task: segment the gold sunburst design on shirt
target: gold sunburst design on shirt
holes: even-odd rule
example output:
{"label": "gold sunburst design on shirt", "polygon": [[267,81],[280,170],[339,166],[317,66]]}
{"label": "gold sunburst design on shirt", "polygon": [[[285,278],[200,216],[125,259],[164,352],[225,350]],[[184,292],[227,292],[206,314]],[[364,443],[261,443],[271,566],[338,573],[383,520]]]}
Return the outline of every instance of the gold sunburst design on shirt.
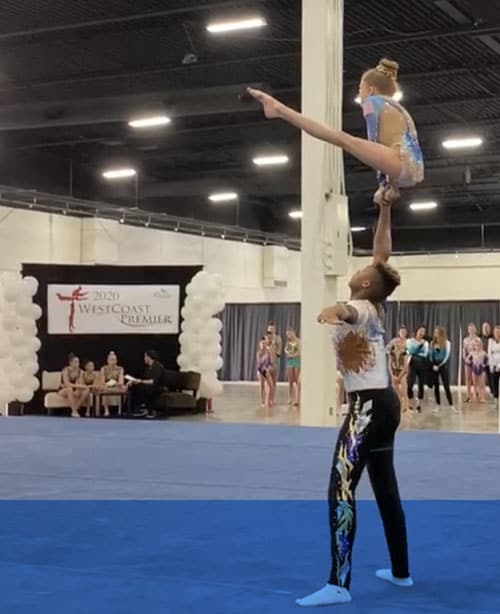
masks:
{"label": "gold sunburst design on shirt", "polygon": [[355,332],[351,331],[337,341],[337,350],[341,371],[346,372],[360,373],[363,370],[367,370],[373,366],[373,354],[367,338]]}

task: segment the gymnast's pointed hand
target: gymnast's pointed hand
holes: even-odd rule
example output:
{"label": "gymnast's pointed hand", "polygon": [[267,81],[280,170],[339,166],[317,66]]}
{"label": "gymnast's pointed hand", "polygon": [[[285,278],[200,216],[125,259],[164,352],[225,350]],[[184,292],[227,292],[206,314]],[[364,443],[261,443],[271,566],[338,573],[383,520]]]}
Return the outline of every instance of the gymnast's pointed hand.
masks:
{"label": "gymnast's pointed hand", "polygon": [[276,118],[280,116],[280,110],[283,105],[277,100],[271,96],[259,90],[248,87],[247,90],[248,94],[262,104],[265,116],[269,119]]}
{"label": "gymnast's pointed hand", "polygon": [[340,319],[338,311],[338,305],[333,305],[335,306],[326,307],[320,314],[317,319],[320,324],[340,325],[345,324],[344,320]]}

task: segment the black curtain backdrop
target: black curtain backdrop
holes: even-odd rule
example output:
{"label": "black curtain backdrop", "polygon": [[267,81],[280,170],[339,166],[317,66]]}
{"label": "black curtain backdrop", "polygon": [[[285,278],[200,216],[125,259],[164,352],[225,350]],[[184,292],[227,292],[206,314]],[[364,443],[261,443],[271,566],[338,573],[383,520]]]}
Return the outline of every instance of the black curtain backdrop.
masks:
{"label": "black curtain backdrop", "polygon": [[[159,353],[160,359],[167,368],[177,370],[176,360],[179,352],[178,335],[47,335],[47,285],[52,284],[140,285],[168,284],[180,286],[180,309],[184,303],[186,286],[192,278],[201,268],[196,266],[141,266],[71,265],[23,264],[22,271],[23,276],[33,276],[39,280],[39,288],[34,300],[42,308],[43,314],[38,323],[38,333],[42,346],[38,356],[41,371],[57,371],[65,366],[69,352],[75,353],[82,361],[93,360],[98,370],[105,362],[107,354],[110,350],[116,351],[120,363],[129,374],[140,374],[144,371],[143,354],[146,349],[154,349]],[[25,412],[39,412],[43,405],[43,396],[40,391]]]}
{"label": "black curtain backdrop", "polygon": [[[284,339],[287,327],[294,327],[300,337],[300,303],[284,303],[280,304],[228,304],[222,316],[224,325],[223,332],[223,346],[224,366],[221,378],[227,381],[254,381],[256,377],[256,363],[255,358],[258,341],[265,332],[268,321],[272,320],[276,322],[278,332]],[[500,323],[500,301],[450,301],[446,302],[434,301],[419,302],[415,301],[390,302],[386,303],[386,315],[385,324],[387,341],[397,334],[400,325],[406,325],[411,335],[419,325],[425,325],[430,336],[435,326],[440,325],[446,328],[452,347],[450,370],[451,382],[456,385],[461,351],[461,343],[469,323],[475,323],[479,332],[482,322],[488,322],[493,326]],[[285,379],[285,365],[282,359],[280,379]]]}

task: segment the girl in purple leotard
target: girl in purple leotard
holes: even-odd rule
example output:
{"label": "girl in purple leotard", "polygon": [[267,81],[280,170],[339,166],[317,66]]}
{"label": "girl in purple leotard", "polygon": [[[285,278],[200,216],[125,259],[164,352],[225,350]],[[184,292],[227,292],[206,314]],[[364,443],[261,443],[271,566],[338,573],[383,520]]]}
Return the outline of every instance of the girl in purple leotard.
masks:
{"label": "girl in purple leotard", "polygon": [[486,372],[488,368],[488,357],[487,353],[483,348],[480,338],[473,340],[472,351],[466,359],[472,371],[472,377],[474,389],[474,397],[482,403],[485,403],[485,395],[486,389],[485,384]]}
{"label": "girl in purple leotard", "polygon": [[274,397],[274,384],[272,366],[272,355],[264,336],[259,343],[259,348],[256,356],[258,377],[260,382],[261,398],[261,407],[268,407],[272,404],[272,400]]}

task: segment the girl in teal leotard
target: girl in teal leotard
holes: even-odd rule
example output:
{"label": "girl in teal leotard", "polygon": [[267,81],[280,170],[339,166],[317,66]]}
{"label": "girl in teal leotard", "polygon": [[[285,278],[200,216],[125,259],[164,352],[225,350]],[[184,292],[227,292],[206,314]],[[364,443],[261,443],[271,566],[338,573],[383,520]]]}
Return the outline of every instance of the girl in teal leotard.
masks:
{"label": "girl in teal leotard", "polygon": [[299,388],[300,366],[300,339],[298,338],[294,329],[290,328],[287,331],[287,341],[285,347],[286,362],[289,387],[289,399],[288,404],[290,405],[299,406]]}

